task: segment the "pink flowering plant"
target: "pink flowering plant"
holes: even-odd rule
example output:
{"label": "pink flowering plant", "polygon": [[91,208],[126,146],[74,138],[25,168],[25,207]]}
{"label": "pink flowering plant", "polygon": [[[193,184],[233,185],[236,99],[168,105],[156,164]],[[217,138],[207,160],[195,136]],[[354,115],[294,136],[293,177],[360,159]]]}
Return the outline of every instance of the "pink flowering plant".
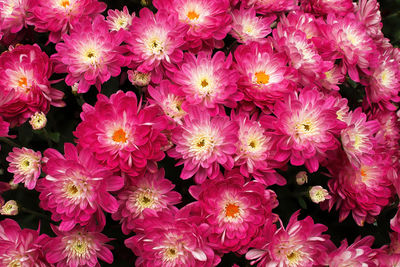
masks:
{"label": "pink flowering plant", "polygon": [[400,105],[400,1],[392,0],[72,0],[0,0],[0,267],[89,267],[110,266],[177,267],[251,266],[270,267],[354,266],[383,267],[400,266]]}

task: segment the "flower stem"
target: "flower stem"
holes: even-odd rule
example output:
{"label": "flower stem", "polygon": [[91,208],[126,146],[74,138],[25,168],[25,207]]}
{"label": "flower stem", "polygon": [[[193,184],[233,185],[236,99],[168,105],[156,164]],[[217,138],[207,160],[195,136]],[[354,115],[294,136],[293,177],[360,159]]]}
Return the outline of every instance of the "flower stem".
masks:
{"label": "flower stem", "polygon": [[13,147],[21,147],[21,146],[8,138],[4,137],[0,137],[0,141],[5,143]]}

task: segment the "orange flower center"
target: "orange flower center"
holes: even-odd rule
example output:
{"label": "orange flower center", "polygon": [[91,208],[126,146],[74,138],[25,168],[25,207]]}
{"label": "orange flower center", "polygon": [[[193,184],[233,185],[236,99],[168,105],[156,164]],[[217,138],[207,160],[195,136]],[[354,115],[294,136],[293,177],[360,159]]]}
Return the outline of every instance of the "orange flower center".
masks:
{"label": "orange flower center", "polygon": [[266,74],[264,73],[266,72],[256,72],[255,74],[257,81],[258,84],[267,84],[269,81],[270,76]]}
{"label": "orange flower center", "polygon": [[65,8],[70,5],[70,4],[69,0],[65,0],[61,2],[61,6],[63,6]]}
{"label": "orange flower center", "polygon": [[238,206],[234,204],[231,203],[229,204],[225,207],[225,215],[228,217],[235,217],[239,212],[239,206]]}
{"label": "orange flower center", "polygon": [[123,129],[119,129],[117,130],[113,133],[112,140],[116,142],[121,142],[125,143],[127,140],[126,134],[124,130]]}
{"label": "orange flower center", "polygon": [[18,80],[18,84],[20,88],[21,87],[25,86],[26,88],[27,84],[27,78],[26,77],[22,77]]}
{"label": "orange flower center", "polygon": [[187,17],[191,20],[197,19],[199,18],[199,14],[197,14],[197,13],[193,11],[189,11],[187,14]]}

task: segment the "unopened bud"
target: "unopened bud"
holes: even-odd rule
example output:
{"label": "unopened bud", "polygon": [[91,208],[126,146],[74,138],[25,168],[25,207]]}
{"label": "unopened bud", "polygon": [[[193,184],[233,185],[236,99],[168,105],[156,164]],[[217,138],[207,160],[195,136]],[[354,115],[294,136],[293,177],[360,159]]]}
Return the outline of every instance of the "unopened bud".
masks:
{"label": "unopened bud", "polygon": [[42,112],[35,112],[35,114],[31,116],[31,118],[29,122],[32,127],[32,129],[37,130],[39,130],[45,127],[47,123],[47,119],[45,114]]}
{"label": "unopened bud", "polygon": [[308,182],[308,177],[306,172],[304,171],[299,171],[301,172],[297,173],[296,177],[296,181],[298,185],[302,185]]}
{"label": "unopened bud", "polygon": [[18,187],[18,183],[15,183],[13,178],[11,181],[10,179],[9,186],[10,184],[10,189],[13,190],[17,189]]}
{"label": "unopened bud", "polygon": [[0,214],[3,215],[9,215],[7,216],[13,215],[17,215],[18,213],[18,206],[15,200],[10,200],[6,202],[1,208]]}
{"label": "unopened bud", "polygon": [[147,86],[150,83],[151,79],[151,73],[146,73],[140,72],[136,70],[135,71],[129,70],[128,71],[128,78],[133,85],[143,87],[143,86]]}

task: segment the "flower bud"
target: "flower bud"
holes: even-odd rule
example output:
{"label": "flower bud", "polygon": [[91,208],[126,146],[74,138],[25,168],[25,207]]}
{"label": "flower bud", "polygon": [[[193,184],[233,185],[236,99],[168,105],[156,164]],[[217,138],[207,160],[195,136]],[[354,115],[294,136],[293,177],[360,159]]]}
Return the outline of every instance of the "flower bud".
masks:
{"label": "flower bud", "polygon": [[45,114],[42,112],[35,112],[35,114],[31,116],[31,118],[29,122],[34,130],[39,130],[45,127],[47,123],[47,119]]}
{"label": "flower bud", "polygon": [[297,173],[296,177],[296,181],[298,185],[302,185],[308,182],[308,177],[306,172],[305,171],[301,171]]}
{"label": "flower bud", "polygon": [[145,73],[141,72],[134,70],[136,71],[129,70],[128,73],[128,78],[131,82],[133,85],[143,87],[143,86],[147,86],[150,82],[151,78],[151,73]]}
{"label": "flower bud", "polygon": [[326,190],[320,186],[314,186],[310,189],[309,193],[310,197],[313,202],[318,204],[319,203],[331,198],[327,190]]}
{"label": "flower bud", "polygon": [[15,200],[10,200],[6,202],[1,208],[0,214],[3,215],[17,215],[18,213],[18,206]]}

